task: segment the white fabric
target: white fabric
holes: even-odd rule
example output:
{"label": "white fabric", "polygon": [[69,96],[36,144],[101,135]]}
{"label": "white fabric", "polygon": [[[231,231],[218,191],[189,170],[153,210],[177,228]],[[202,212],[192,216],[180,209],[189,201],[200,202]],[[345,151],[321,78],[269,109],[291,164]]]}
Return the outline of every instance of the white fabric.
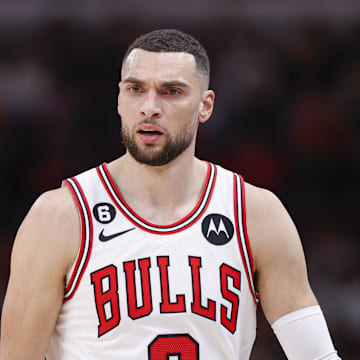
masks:
{"label": "white fabric", "polygon": [[[234,174],[218,166],[212,165],[209,186],[213,178],[214,187],[204,190],[204,200],[191,217],[196,217],[201,210],[196,221],[185,220],[171,226],[172,233],[163,233],[168,227],[156,228],[150,224],[142,223],[126,206],[115,201],[116,194],[107,191],[105,185],[111,180],[100,178],[95,168],[68,181],[76,187],[75,194],[83,194],[84,200],[79,202],[86,217],[83,228],[84,250],[79,253],[79,257],[67,280],[68,293],[60,313],[50,343],[47,360],[89,360],[102,359],[113,360],[124,359],[129,360],[150,359],[148,351],[159,335],[176,337],[180,333],[198,344],[198,353],[193,359],[230,360],[248,360],[256,333],[256,306],[247,275],[250,249],[245,247],[242,254],[239,247],[246,246],[244,226],[240,223],[243,216],[241,189],[237,188],[238,197],[239,239],[236,233],[234,202]],[[150,259],[149,271],[152,311],[144,316],[134,319],[129,314],[129,290],[124,268],[127,263],[135,262],[136,301],[139,308],[144,302],[139,264],[140,259]],[[96,305],[96,297],[93,276],[109,266],[113,269],[112,277],[117,275],[112,287],[117,283],[117,292],[111,298],[119,301],[108,302],[98,309]],[[209,301],[215,303],[216,319],[210,319],[193,312],[194,287],[189,257],[202,259],[199,269],[201,305],[208,308]],[[177,302],[177,297],[183,297],[186,310],[174,313],[160,311],[163,302],[160,272],[158,257],[168,257],[168,289],[171,303]],[[106,312],[107,318],[111,317],[112,304],[120,313],[120,322],[103,334],[98,334],[99,312]],[[112,220],[100,222],[96,216],[99,205],[115,208]],[[231,317],[231,309],[235,308],[235,299],[239,299],[235,330],[230,331],[222,324]],[[221,245],[216,245],[208,241],[210,232],[216,237],[227,237],[229,241]],[[239,286],[235,285],[231,273],[241,274]],[[109,288],[110,275],[103,282],[103,293]],[[103,241],[101,234],[108,237],[121,231],[122,235]],[[234,232],[231,237],[225,218],[231,222]],[[211,220],[206,231],[204,219],[210,216]],[[220,276],[226,267],[230,273]],[[222,215],[223,219],[221,223],[215,217]],[[101,168],[100,175],[105,171]]]}
{"label": "white fabric", "polygon": [[286,355],[289,360],[339,360],[340,358],[334,348],[325,319],[319,305],[309,307],[293,312],[281,317],[271,325]]}

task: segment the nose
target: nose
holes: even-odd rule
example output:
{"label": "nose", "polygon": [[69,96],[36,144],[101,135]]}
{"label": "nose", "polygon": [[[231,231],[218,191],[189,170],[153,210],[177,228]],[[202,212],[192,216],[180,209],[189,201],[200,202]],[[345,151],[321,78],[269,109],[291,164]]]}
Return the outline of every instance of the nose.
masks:
{"label": "nose", "polygon": [[152,89],[146,93],[146,94],[141,105],[140,110],[141,117],[148,119],[153,118],[159,118],[161,115],[162,111],[160,105],[160,100],[156,90]]}

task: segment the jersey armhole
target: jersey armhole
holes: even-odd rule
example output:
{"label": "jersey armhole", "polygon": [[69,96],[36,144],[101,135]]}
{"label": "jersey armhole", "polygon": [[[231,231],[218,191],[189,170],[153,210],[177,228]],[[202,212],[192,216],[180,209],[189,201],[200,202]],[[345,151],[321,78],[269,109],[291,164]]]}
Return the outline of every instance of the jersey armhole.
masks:
{"label": "jersey armhole", "polygon": [[64,302],[70,300],[74,295],[79,285],[89,260],[92,248],[93,234],[93,227],[91,214],[87,200],[79,183],[75,177],[69,178],[63,181],[63,185],[69,186],[68,187],[75,200],[79,212],[81,227],[81,244],[77,255],[71,268],[66,277],[67,281],[64,296]]}
{"label": "jersey armhole", "polygon": [[253,298],[256,305],[259,303],[259,297],[256,291],[255,286],[254,271],[252,254],[249,240],[247,231],[246,216],[245,191],[245,184],[244,180],[242,176],[234,173],[234,210],[236,233],[238,241],[239,248],[243,262],[251,294]]}

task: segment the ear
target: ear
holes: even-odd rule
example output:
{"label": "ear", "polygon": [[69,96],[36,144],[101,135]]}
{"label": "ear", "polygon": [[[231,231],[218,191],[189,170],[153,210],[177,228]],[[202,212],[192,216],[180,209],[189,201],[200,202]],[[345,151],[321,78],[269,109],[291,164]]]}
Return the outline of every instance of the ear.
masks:
{"label": "ear", "polygon": [[118,84],[119,89],[117,103],[117,111],[120,116],[121,116],[120,101],[120,95],[122,82],[120,81]]}
{"label": "ear", "polygon": [[200,104],[199,113],[198,119],[200,123],[203,123],[207,121],[210,117],[213,111],[215,95],[214,91],[210,90],[205,90],[202,96],[202,99]]}

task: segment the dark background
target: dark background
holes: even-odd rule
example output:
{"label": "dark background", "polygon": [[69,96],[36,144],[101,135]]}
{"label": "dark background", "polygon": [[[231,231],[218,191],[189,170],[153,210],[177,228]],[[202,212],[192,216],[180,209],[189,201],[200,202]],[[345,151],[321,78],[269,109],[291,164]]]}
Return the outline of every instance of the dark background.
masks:
{"label": "dark background", "polygon": [[[162,27],[174,27],[191,33],[203,43],[208,51],[212,65],[211,87],[216,91],[215,111],[211,120],[200,128],[197,152],[199,157],[222,165],[243,174],[247,181],[272,190],[282,199],[297,225],[303,241],[311,284],[321,304],[335,343],[343,359],[357,359],[360,347],[360,295],[359,228],[360,122],[360,1],[272,1],[200,0],[194,3],[157,1],[153,2],[80,2],[70,5],[66,2],[31,0],[26,2],[5,0],[0,5],[0,264],[0,306],[4,297],[9,271],[9,256],[16,230],[32,203],[42,192],[59,186],[62,179],[119,156],[123,151],[120,136],[120,120],[116,112],[117,85],[122,55],[129,44],[142,33]],[[255,360],[285,359],[260,310],[258,336],[252,356]]]}

